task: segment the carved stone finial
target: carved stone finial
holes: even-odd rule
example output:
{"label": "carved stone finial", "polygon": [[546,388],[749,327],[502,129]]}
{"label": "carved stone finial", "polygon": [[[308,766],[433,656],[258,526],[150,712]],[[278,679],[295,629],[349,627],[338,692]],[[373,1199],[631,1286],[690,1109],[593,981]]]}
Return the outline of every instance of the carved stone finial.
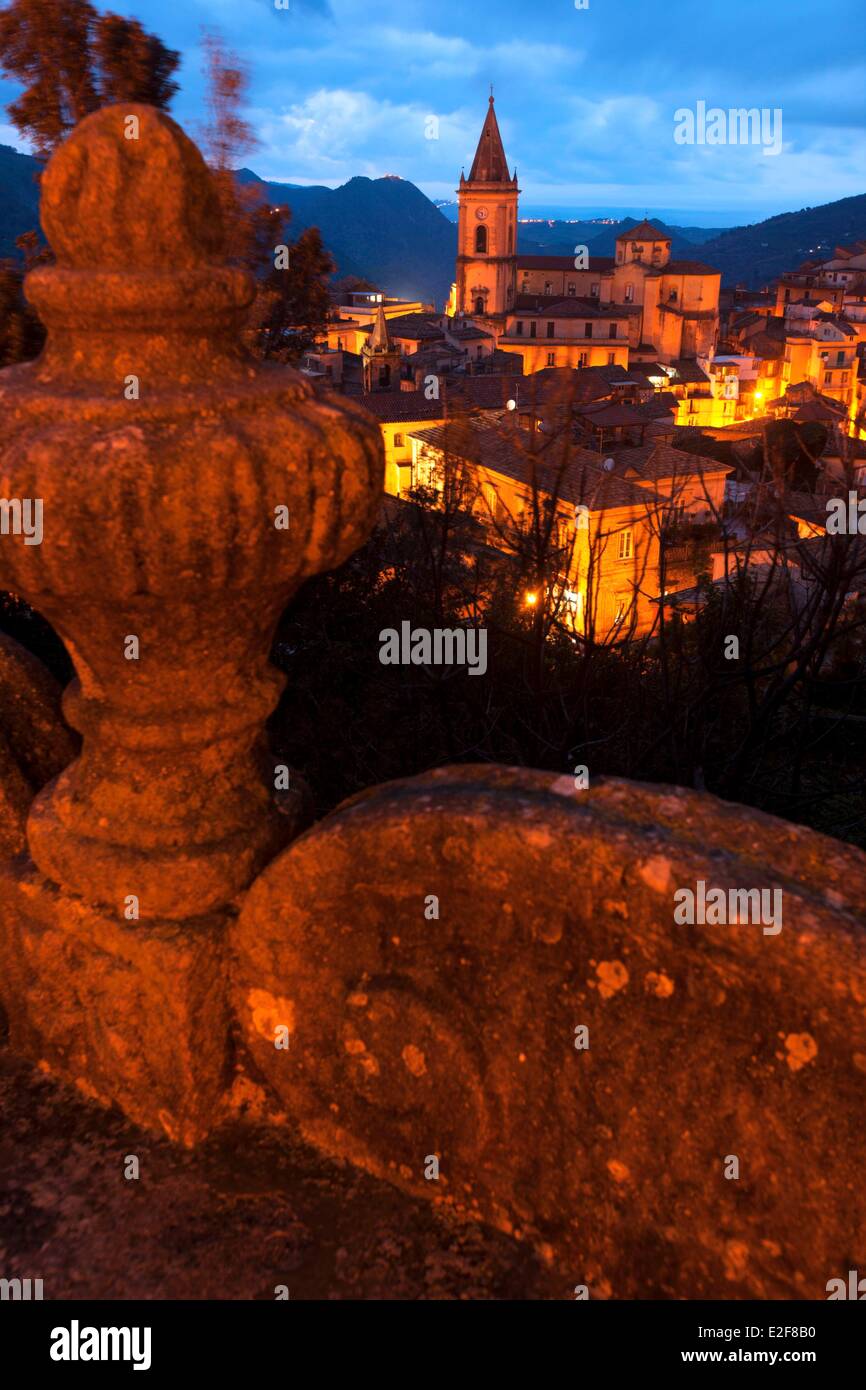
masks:
{"label": "carved stone finial", "polygon": [[41,222],[61,268],[119,270],[138,273],[160,270],[170,273],[220,260],[225,246],[222,216],[210,173],[197,147],[167,114],[149,106],[135,104],[106,106],[83,120],[51,159],[41,184]]}
{"label": "carved stone finial", "polygon": [[[238,334],[254,289],[249,275],[220,261],[223,233],[211,178],[195,146],[166,114],[144,106],[112,107],[88,117],[51,159],[43,181],[43,222],[59,261],[28,276],[27,289],[49,328],[42,358],[0,373],[0,470],[5,496],[41,500],[42,544],[7,535],[0,540],[0,585],[21,594],[52,622],[67,644],[78,674],[64,701],[65,713],[84,736],[81,756],[36,799],[28,820],[28,844],[39,874],[20,887],[18,934],[0,922],[0,952],[38,947],[39,930],[75,936],[81,970],[63,972],[62,990],[76,997],[91,1040],[75,1063],[87,1083],[150,1123],[161,1108],[178,1133],[194,1133],[200,1120],[179,1120],[193,1083],[174,1075],[168,1050],[142,1098],[99,1032],[116,987],[132,993],[140,982],[129,961],[148,957],[146,1007],[155,1029],[163,990],[181,1016],[172,1023],[173,1039],[207,1019],[198,1006],[219,996],[221,914],[292,831],[276,809],[263,761],[262,730],[284,681],[267,660],[272,631],[289,597],[306,577],[338,564],[369,535],[383,489],[382,443],[376,424],[352,402],[319,394],[299,372],[249,357]],[[30,998],[9,1005],[11,1024],[43,1058],[67,1060],[76,1035],[66,1007],[60,1037],[51,1036],[51,950],[43,951]],[[205,973],[183,986],[195,954],[161,924],[208,920],[212,950],[196,938]],[[86,969],[89,954],[110,952],[124,965],[105,981]],[[119,1008],[110,1031],[137,1028],[135,1016]],[[213,1056],[212,1081],[222,1064],[210,1043],[195,1057]],[[147,955],[147,923],[162,942]],[[152,1064],[159,1046],[149,1037]]]}

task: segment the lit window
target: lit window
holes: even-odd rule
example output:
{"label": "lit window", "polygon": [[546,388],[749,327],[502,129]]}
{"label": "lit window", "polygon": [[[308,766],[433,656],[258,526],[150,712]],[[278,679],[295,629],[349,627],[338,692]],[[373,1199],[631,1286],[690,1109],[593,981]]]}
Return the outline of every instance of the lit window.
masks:
{"label": "lit window", "polygon": [[625,529],[618,534],[618,545],[617,556],[619,560],[627,560],[631,558],[633,553],[633,533],[631,529]]}

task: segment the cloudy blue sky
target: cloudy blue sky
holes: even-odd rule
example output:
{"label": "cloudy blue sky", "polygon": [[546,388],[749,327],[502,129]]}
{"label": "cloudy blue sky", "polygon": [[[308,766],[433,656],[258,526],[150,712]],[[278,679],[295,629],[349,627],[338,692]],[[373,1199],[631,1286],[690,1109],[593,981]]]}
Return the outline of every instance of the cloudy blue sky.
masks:
{"label": "cloudy blue sky", "polygon": [[[695,223],[746,221],[866,191],[866,46],[863,42],[863,0],[762,0],[663,0],[589,0],[588,9],[576,9],[574,0],[290,0],[284,11],[268,0],[116,0],[107,7],[136,17],[184,55],[174,113],[191,131],[202,117],[201,28],[215,26],[251,73],[249,116],[261,144],[244,162],[268,179],[335,186],[353,175],[396,173],[417,183],[430,197],[451,197],[461,165],[471,160],[492,81],[508,158],[519,170],[524,207],[692,213]],[[683,146],[673,142],[674,112],[702,100],[710,106],[782,109],[784,146],[778,157],[763,155],[760,147]],[[430,116],[438,117],[439,139],[425,138]],[[9,127],[0,125],[0,141],[18,143]],[[0,100],[8,100],[13,88],[0,82]]]}

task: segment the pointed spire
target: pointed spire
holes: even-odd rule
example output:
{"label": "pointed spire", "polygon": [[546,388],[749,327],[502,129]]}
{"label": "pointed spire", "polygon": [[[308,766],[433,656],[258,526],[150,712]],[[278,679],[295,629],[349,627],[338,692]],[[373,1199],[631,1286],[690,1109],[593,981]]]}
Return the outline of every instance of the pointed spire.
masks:
{"label": "pointed spire", "polygon": [[391,350],[392,345],[382,302],[379,302],[373,330],[369,340],[369,345],[372,350],[387,352]]}
{"label": "pointed spire", "polygon": [[468,182],[503,183],[511,181],[494,107],[494,99],[491,85],[488,110]]}

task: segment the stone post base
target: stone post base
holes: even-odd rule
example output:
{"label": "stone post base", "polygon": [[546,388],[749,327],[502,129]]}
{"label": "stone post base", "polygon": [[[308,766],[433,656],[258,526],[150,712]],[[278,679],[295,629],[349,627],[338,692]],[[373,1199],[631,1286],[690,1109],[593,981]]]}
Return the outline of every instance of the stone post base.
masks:
{"label": "stone post base", "polygon": [[61,893],[29,860],[0,861],[0,997],[9,1017],[11,1047],[105,1104],[117,1104],[136,1123],[165,1133],[173,1140],[190,1146],[205,1135],[219,1115],[230,1065],[225,936],[230,912],[216,913],[182,922],[126,922]]}

